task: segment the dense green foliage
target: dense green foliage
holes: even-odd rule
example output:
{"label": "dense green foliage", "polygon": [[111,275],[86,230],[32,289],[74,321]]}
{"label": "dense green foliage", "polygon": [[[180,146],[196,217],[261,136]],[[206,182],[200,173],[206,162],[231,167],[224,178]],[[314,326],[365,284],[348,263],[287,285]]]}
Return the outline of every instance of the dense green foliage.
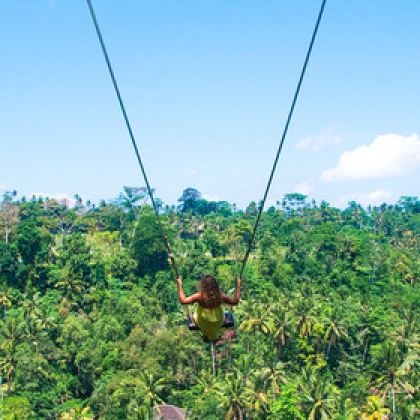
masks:
{"label": "dense green foliage", "polygon": [[[4,419],[147,419],[160,402],[181,406],[197,419],[380,419],[392,412],[395,419],[412,419],[419,404],[419,327],[418,323],[420,202],[414,197],[404,197],[396,204],[364,209],[353,201],[342,211],[324,203],[307,202],[305,195],[291,194],[263,213],[257,240],[243,280],[243,299],[236,310],[236,336],[227,336],[217,346],[217,376],[212,377],[209,346],[185,327],[183,310],[177,302],[176,288],[154,215],[141,188],[126,188],[117,200],[95,206],[78,198],[72,209],[52,199],[17,199],[14,193],[4,195],[0,210],[0,371],[4,400],[1,408]],[[201,274],[214,273],[225,291],[231,291],[237,270],[253,225],[258,206],[253,202],[242,212],[225,202],[208,202],[195,189],[185,189],[178,208],[160,205],[163,222],[174,249],[187,292],[193,292]]]}

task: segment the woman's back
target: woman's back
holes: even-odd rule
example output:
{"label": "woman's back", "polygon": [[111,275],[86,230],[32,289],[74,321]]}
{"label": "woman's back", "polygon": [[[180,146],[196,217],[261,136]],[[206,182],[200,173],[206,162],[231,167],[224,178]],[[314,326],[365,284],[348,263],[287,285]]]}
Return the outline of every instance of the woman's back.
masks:
{"label": "woman's back", "polygon": [[214,342],[220,335],[220,330],[224,323],[224,313],[222,304],[236,305],[239,301],[240,297],[240,278],[237,279],[237,285],[234,298],[227,296],[221,292],[217,283],[213,276],[208,275],[201,278],[200,291],[188,297],[185,296],[182,285],[182,278],[177,278],[179,298],[182,304],[187,304],[198,303],[197,308],[194,314],[194,319],[195,323],[200,329],[204,337]]}

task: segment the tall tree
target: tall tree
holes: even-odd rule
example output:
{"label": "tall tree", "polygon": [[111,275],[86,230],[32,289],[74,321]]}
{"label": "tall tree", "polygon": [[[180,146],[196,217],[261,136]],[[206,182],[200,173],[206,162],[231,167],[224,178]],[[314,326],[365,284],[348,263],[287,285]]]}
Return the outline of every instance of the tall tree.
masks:
{"label": "tall tree", "polygon": [[134,259],[138,262],[137,274],[141,276],[154,274],[161,270],[166,270],[169,268],[167,251],[155,215],[150,207],[144,207],[138,219],[136,232],[133,238],[131,247]]}
{"label": "tall tree", "polygon": [[201,199],[201,194],[198,190],[194,188],[189,187],[185,189],[184,190],[181,196],[178,200],[179,203],[180,201],[180,208],[182,212],[192,212],[193,214],[197,211],[198,205]]}
{"label": "tall tree", "polygon": [[10,236],[14,228],[18,224],[19,220],[19,208],[17,204],[13,203],[13,200],[16,196],[16,191],[11,192],[7,192],[3,195],[3,199],[0,205],[0,232],[2,232],[5,241],[8,245]]}

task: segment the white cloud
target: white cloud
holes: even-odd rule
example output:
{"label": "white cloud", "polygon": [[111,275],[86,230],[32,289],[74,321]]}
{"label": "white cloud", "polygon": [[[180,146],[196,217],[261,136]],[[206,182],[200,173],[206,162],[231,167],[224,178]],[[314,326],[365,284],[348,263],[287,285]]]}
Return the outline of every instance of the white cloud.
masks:
{"label": "white cloud", "polygon": [[303,138],[296,144],[295,149],[298,150],[309,150],[316,151],[321,149],[329,145],[336,145],[342,143],[342,138],[337,133],[335,128],[331,127],[318,134],[311,136],[307,136]]}
{"label": "white cloud", "polygon": [[202,194],[203,199],[204,199],[208,201],[213,201],[218,202],[216,201],[221,201],[221,199],[219,197],[206,194]]}
{"label": "white cloud", "polygon": [[397,199],[396,195],[392,192],[380,189],[369,192],[357,192],[352,194],[348,194],[340,196],[333,204],[338,207],[343,208],[347,206],[350,201],[355,201],[365,207],[369,205],[376,206],[380,205],[384,203],[391,203],[396,201]]}
{"label": "white cloud", "polygon": [[297,184],[293,187],[293,191],[297,192],[301,194],[308,195],[313,191],[313,188],[311,184],[305,181],[304,181]]}
{"label": "white cloud", "polygon": [[409,136],[404,136],[396,134],[378,135],[371,144],[358,147],[353,150],[344,152],[340,157],[337,165],[333,168],[323,171],[320,178],[325,182],[335,182],[347,180],[355,180],[381,178],[396,176],[403,176],[408,174],[420,164],[420,140],[417,134],[413,134]]}
{"label": "white cloud", "polygon": [[390,200],[393,198],[393,194],[391,192],[379,189],[371,192],[367,194],[367,198],[370,200],[370,204],[382,204],[382,203]]}
{"label": "white cloud", "polygon": [[1,183],[0,184],[0,191],[6,191],[6,185]]}

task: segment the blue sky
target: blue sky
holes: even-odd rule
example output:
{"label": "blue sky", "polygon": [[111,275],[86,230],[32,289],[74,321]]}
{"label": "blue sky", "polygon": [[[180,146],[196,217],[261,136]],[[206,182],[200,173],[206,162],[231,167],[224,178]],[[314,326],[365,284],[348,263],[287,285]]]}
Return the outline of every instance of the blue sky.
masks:
{"label": "blue sky", "polygon": [[[320,4],[316,0],[282,1],[215,0],[209,1],[178,0],[130,1],[95,0],[94,5],[152,186],[166,203],[175,203],[185,187],[196,187],[206,198],[233,201],[241,207],[262,197]],[[352,198],[366,205],[395,201],[400,195],[419,195],[420,162],[420,2],[416,0],[395,1],[387,0],[329,0],[269,198],[271,204],[288,192],[297,191],[344,207]],[[16,188],[19,195],[72,196],[77,193],[94,201],[116,197],[124,185],[139,186],[143,184],[84,0],[1,0],[0,5],[0,87],[0,192]]]}

